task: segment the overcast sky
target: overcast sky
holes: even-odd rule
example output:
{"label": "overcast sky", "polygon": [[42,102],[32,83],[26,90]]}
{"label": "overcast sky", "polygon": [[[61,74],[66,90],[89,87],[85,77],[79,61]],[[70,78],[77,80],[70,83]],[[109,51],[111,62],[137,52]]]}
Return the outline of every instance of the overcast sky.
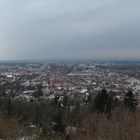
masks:
{"label": "overcast sky", "polygon": [[86,59],[90,58],[97,59],[121,59],[119,58],[128,59],[135,59],[140,58],[140,0],[0,0],[0,60],[8,60],[35,59]]}

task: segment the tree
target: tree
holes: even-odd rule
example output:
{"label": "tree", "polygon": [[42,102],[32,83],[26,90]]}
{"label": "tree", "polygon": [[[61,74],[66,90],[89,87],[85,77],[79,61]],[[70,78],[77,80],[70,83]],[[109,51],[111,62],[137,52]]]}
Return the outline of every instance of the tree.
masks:
{"label": "tree", "polygon": [[128,109],[129,108],[130,111],[134,111],[136,108],[137,102],[133,93],[131,90],[128,90],[126,93],[124,100],[125,105]]}
{"label": "tree", "polygon": [[107,98],[107,93],[106,89],[101,89],[103,90],[99,92],[95,98],[94,103],[94,107],[97,112],[104,112],[105,110],[105,106]]}
{"label": "tree", "polygon": [[97,111],[99,113],[108,113],[108,115],[111,111],[112,108],[113,94],[114,93],[110,92],[108,93],[106,89],[101,89],[103,90],[99,92],[95,98],[94,103],[94,107],[95,111]]}

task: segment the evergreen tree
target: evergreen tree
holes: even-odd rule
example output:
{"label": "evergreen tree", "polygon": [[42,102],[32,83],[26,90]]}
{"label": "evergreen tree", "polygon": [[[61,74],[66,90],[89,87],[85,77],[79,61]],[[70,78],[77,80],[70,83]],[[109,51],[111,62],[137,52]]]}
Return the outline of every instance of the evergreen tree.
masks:
{"label": "evergreen tree", "polygon": [[125,106],[129,108],[130,111],[134,111],[136,108],[137,103],[134,95],[132,91],[130,90],[129,89],[125,96],[124,100]]}
{"label": "evergreen tree", "polygon": [[102,92],[101,90],[95,98],[94,103],[94,107],[97,112],[99,112],[103,113],[105,110],[105,106],[107,98],[107,93],[106,89],[102,89]]}
{"label": "evergreen tree", "polygon": [[112,107],[113,96],[112,92],[110,92],[108,93],[106,89],[102,89],[102,92],[101,90],[95,98],[94,103],[94,107],[95,111],[97,111],[99,113],[108,113],[108,115],[111,111]]}

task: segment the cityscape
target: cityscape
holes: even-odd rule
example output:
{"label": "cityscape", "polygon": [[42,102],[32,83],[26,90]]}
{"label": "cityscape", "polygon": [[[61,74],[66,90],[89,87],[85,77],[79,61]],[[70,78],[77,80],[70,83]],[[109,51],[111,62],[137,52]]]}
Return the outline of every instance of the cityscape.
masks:
{"label": "cityscape", "polygon": [[[55,139],[54,137],[68,140],[82,136],[86,140],[88,135],[87,128],[83,128],[82,121],[85,121],[88,116],[94,112],[96,117],[100,117],[95,112],[105,113],[109,119],[113,115],[121,114],[122,111],[128,109],[133,112],[140,112],[140,70],[139,72],[140,62],[118,61],[62,61],[49,61],[17,62],[1,62],[0,67],[0,101],[1,105],[0,110],[3,115],[9,118],[13,117],[19,120],[24,127],[20,126],[16,132],[16,139],[20,140],[25,139],[25,140],[36,139],[47,139],[51,138]],[[7,132],[4,136],[5,137],[9,136]],[[11,136],[15,135],[15,133],[11,133]],[[135,138],[140,138],[137,134]],[[88,139],[92,139],[91,135]]]}
{"label": "cityscape", "polygon": [[0,140],[140,140],[140,38],[140,0],[45,0],[0,0]]}
{"label": "cityscape", "polygon": [[[73,99],[77,98],[80,100],[82,105],[87,100],[89,95],[95,96],[101,89],[105,88],[109,91],[113,91],[115,93],[115,97],[120,101],[123,101],[125,96],[126,90],[127,92],[130,88],[134,93],[139,102],[140,98],[140,72],[139,70],[140,66],[139,62],[129,62],[97,61],[86,61],[82,62],[74,61],[65,61],[59,62],[48,62],[42,63],[44,62],[22,63],[10,63],[0,64],[0,81],[1,97],[12,94],[13,100],[24,100],[28,102],[34,100],[38,102],[40,98],[44,100],[49,101],[54,100],[55,96],[59,96],[60,100],[64,98],[64,96],[68,96]],[[140,106],[138,103],[138,110]]]}

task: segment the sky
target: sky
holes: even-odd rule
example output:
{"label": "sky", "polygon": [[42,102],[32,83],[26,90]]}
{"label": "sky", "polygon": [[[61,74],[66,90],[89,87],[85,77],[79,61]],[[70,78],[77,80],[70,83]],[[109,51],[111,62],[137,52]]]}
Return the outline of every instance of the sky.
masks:
{"label": "sky", "polygon": [[0,60],[16,60],[59,59],[140,59],[140,0],[72,0],[0,0]]}

